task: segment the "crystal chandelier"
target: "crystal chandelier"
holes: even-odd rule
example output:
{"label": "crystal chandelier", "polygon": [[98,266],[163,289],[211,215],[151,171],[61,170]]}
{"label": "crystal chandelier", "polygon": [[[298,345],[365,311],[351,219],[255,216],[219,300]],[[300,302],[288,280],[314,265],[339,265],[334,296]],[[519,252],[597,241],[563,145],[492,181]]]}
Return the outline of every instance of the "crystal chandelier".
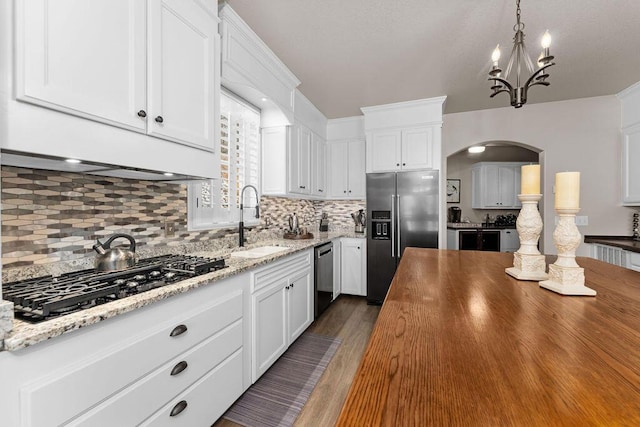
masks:
{"label": "crystal chandelier", "polygon": [[[530,87],[536,85],[548,86],[550,83],[545,80],[549,77],[545,70],[556,63],[551,61],[555,58],[549,54],[549,47],[552,39],[547,30],[543,36],[541,43],[543,49],[537,61],[538,69],[534,71],[534,66],[526,50],[524,42],[524,31],[525,26],[520,19],[520,0],[516,0],[516,23],[513,28],[515,32],[514,43],[503,79],[501,75],[502,71],[498,65],[500,57],[500,49],[498,44],[492,54],[493,65],[489,73],[489,80],[493,83],[490,98],[502,92],[508,93],[510,97],[510,104],[516,108],[522,107],[527,102],[527,93]],[[525,65],[530,75],[523,85],[521,74]],[[515,77],[515,85],[506,80],[511,77]],[[513,70],[515,76],[510,76]]]}

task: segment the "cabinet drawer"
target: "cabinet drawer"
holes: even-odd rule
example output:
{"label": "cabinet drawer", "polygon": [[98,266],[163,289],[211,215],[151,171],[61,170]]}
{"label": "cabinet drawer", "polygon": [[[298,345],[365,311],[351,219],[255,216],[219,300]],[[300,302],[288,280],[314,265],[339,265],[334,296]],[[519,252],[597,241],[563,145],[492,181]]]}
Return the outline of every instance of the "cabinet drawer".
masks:
{"label": "cabinet drawer", "polygon": [[311,266],[311,251],[308,250],[302,253],[291,255],[279,261],[270,264],[257,270],[251,274],[251,291],[252,293],[287,277],[293,271],[305,268]]}
{"label": "cabinet drawer", "polygon": [[[212,425],[231,405],[243,393],[242,378],[242,350],[239,350],[198,381],[183,393],[175,398],[147,420],[140,426],[203,426]],[[176,411],[181,401],[187,404],[180,413],[171,416],[172,411]]]}
{"label": "cabinet drawer", "polygon": [[91,410],[86,414],[70,423],[69,426],[108,427],[119,425],[137,425],[148,417],[149,413],[157,409],[197,380],[232,354],[242,347],[243,326],[241,319],[212,337],[164,365],[146,377]]}
{"label": "cabinet drawer", "polygon": [[[87,358],[69,368],[62,370],[25,386],[21,390],[21,410],[29,426],[45,426],[62,424],[136,381],[207,338],[242,318],[242,290],[238,290],[186,314],[182,314],[129,337],[124,337],[121,342]],[[181,325],[186,326],[186,332],[173,337],[169,334]]]}

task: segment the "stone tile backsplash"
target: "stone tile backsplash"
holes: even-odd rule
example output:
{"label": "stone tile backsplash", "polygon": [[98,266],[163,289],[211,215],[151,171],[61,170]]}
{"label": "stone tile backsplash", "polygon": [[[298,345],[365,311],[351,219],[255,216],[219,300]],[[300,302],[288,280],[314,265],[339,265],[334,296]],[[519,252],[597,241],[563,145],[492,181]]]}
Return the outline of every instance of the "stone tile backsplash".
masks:
{"label": "stone tile backsplash", "polygon": [[[7,268],[76,260],[92,256],[95,240],[120,232],[133,235],[141,253],[146,248],[163,246],[172,247],[193,243],[202,243],[215,239],[227,239],[231,246],[237,237],[237,228],[188,232],[187,227],[187,185],[133,180],[3,166],[1,187],[2,217],[2,265]],[[288,227],[288,215],[295,211],[302,226],[308,227],[310,231],[317,231],[322,211],[328,213],[331,230],[354,226],[349,213],[365,208],[365,201],[323,201],[279,198],[264,196],[261,201],[261,224],[247,233],[248,240],[257,240],[262,232],[279,233]],[[175,236],[164,236],[164,225],[167,220],[175,224]]]}

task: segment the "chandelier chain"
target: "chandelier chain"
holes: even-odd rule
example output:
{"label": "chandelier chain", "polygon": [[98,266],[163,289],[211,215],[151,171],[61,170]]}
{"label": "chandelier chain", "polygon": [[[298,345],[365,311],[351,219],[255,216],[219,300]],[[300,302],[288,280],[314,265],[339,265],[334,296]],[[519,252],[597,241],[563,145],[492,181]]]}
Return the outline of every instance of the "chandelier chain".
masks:
{"label": "chandelier chain", "polygon": [[517,21],[513,28],[515,32],[516,31],[520,30],[524,30],[525,26],[521,21],[520,16],[521,18],[520,0],[517,0],[516,19]]}

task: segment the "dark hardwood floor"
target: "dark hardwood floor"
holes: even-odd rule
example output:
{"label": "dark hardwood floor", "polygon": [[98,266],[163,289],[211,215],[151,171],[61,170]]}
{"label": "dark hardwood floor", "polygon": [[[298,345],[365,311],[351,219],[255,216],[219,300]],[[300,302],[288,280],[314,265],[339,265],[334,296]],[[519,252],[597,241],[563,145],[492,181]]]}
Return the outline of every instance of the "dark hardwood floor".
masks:
{"label": "dark hardwood floor", "polygon": [[[367,305],[366,298],[346,295],[341,295],[331,305],[307,330],[317,334],[341,338],[342,342],[338,350],[323,374],[295,423],[295,426],[312,426],[316,427],[333,426],[337,419],[358,366],[361,360],[381,307]],[[215,423],[213,427],[235,427],[239,425],[221,418]]]}

